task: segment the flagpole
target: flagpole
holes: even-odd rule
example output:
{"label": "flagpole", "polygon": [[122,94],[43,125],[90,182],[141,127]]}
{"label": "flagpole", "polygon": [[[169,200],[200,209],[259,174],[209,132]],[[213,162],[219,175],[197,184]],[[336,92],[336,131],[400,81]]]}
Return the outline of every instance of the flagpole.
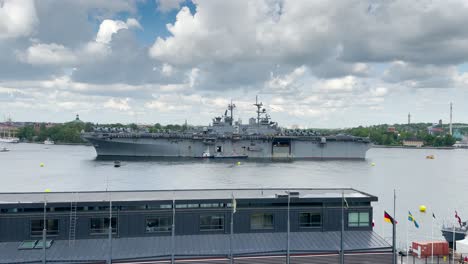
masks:
{"label": "flagpole", "polygon": [[[112,263],[112,208],[111,193],[109,192],[109,217],[108,236],[108,258],[107,263],[110,264]],[[109,177],[107,174],[106,179],[106,192],[108,192],[109,190]]]}
{"label": "flagpole", "polygon": [[173,196],[172,207],[172,222],[171,239],[171,264],[174,264],[175,262],[175,196]]}
{"label": "flagpole", "polygon": [[46,240],[47,233],[46,235],[47,230],[46,213],[47,204],[46,195],[44,195],[44,208],[43,223],[44,221],[43,228],[43,243],[42,247],[43,253],[43,259],[42,263],[45,264],[46,262],[46,244],[47,238]]}
{"label": "flagpole", "polygon": [[435,262],[433,261],[434,253],[433,255],[434,251],[433,253],[434,248],[433,233],[434,216],[434,215],[433,211],[432,214],[431,229],[431,263]]}
{"label": "flagpole", "polygon": [[344,248],[343,244],[344,222],[344,190],[342,190],[342,194],[341,211],[341,224],[340,241],[340,264],[344,264],[344,254],[343,250]]}
{"label": "flagpole", "polygon": [[409,244],[408,235],[409,231],[408,224],[409,221],[406,221],[406,249],[407,261],[409,264]]}
{"label": "flagpole", "polygon": [[396,251],[396,215],[396,191],[394,188],[394,205],[393,203],[394,210],[393,215],[394,219],[393,228],[393,236],[392,240],[393,254],[393,264],[397,264]]}
{"label": "flagpole", "polygon": [[234,221],[235,199],[233,193],[232,194],[231,214],[230,229],[230,264],[233,264],[234,260],[233,262],[233,225]]}
{"label": "flagpole", "polygon": [[112,262],[112,203],[111,194],[109,191],[109,225],[108,236],[109,248],[108,263],[111,264]]}
{"label": "flagpole", "polygon": [[452,245],[453,249],[452,256],[452,263],[455,263],[455,242],[456,244],[455,239],[455,223],[453,226],[453,238]]}
{"label": "flagpole", "polygon": [[290,192],[288,189],[288,193],[287,210],[287,259],[286,263],[289,264],[290,262]]}

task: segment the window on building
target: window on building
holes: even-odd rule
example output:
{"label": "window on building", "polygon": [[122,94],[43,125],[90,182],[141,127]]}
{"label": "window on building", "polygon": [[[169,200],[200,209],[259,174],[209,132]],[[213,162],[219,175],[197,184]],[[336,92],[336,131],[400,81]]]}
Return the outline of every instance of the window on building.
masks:
{"label": "window on building", "polygon": [[200,218],[200,231],[205,231],[224,230],[224,216],[222,215],[216,214],[218,215],[201,215]]}
{"label": "window on building", "polygon": [[369,212],[349,212],[348,215],[348,226],[351,227],[365,227],[369,226],[370,221],[369,220]]}
{"label": "window on building", "polygon": [[304,228],[315,227],[321,227],[322,225],[322,221],[321,214],[317,212],[311,213],[313,212],[303,212],[305,213],[300,213],[299,218],[299,226]]}
{"label": "window on building", "polygon": [[[91,218],[90,221],[90,233],[93,234],[107,234],[109,231],[109,219],[110,218],[107,217],[103,218]],[[117,219],[114,217],[112,217],[112,233],[116,233],[117,231]]]}
{"label": "window on building", "polygon": [[171,217],[167,216],[158,216],[160,217],[155,217],[147,218],[146,221],[146,232],[150,233],[157,232],[164,232],[171,231],[172,227],[172,224]]}
{"label": "window on building", "polygon": [[217,154],[218,153],[222,152],[222,146],[217,146],[216,149]]}
{"label": "window on building", "polygon": [[271,213],[257,213],[251,215],[250,227],[255,230],[258,229],[273,229],[273,214]]}
{"label": "window on building", "polygon": [[[42,219],[35,219],[31,220],[31,236],[41,236],[43,231],[44,225],[44,220]],[[48,219],[46,220],[47,226],[47,235],[58,235],[59,231],[59,220],[57,219]]]}

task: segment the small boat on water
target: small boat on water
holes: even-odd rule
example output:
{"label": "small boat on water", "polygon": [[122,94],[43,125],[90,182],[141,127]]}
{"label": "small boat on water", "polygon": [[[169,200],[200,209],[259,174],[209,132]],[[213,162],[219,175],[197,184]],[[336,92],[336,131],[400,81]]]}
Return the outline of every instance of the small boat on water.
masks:
{"label": "small boat on water", "polygon": [[114,161],[114,167],[117,168],[121,166],[121,162],[119,161]]}
{"label": "small boat on water", "polygon": [[5,147],[0,147],[0,152],[7,152],[11,150]]}
{"label": "small boat on water", "polygon": [[48,145],[53,145],[56,143],[54,141],[49,139],[48,137],[43,143],[43,144]]}
{"label": "small boat on water", "polygon": [[19,138],[15,137],[0,137],[0,142],[7,143],[19,143]]}
{"label": "small boat on water", "polygon": [[434,159],[435,158],[434,155],[428,155],[427,154],[426,159]]}

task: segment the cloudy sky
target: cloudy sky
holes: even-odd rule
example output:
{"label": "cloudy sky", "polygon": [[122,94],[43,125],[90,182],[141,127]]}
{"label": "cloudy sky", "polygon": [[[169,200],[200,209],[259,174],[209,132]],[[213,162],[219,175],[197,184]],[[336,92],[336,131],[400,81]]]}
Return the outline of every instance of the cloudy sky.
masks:
{"label": "cloudy sky", "polygon": [[454,121],[468,122],[468,42],[468,0],[315,0],[248,0],[230,1],[208,0],[145,0],[136,1],[114,0],[0,0],[0,119],[10,116],[15,121],[70,121],[77,112],[82,120],[94,122],[180,123],[207,124],[213,116],[222,114],[231,98],[237,106],[236,115],[246,122],[254,113],[253,103],[257,94],[275,121],[284,126],[299,125],[303,127],[345,127],[386,123],[405,123],[410,111],[415,122],[434,122],[439,119],[448,120],[450,102],[454,102]]}

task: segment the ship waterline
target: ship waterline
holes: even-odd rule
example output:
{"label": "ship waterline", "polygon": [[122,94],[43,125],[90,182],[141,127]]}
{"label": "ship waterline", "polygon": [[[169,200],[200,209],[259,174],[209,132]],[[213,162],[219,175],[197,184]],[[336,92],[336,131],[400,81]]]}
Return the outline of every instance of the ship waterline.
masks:
{"label": "ship waterline", "polygon": [[242,124],[240,120],[234,123],[233,112],[235,105],[231,103],[223,116],[215,117],[209,126],[192,128],[182,132],[167,132],[149,133],[122,131],[115,131],[115,129],[99,128],[92,132],[83,133],[82,137],[93,144],[98,156],[158,157],[214,158],[250,158],[325,159],[365,159],[367,151],[371,144],[368,138],[357,137],[344,135],[328,136],[322,136],[310,131],[281,129],[276,122],[272,122],[262,103],[255,102],[257,118],[251,118],[248,124]]}
{"label": "ship waterline", "polygon": [[[227,139],[207,141],[202,139],[162,138],[147,136],[149,137],[136,137],[121,135],[115,135],[109,134],[103,137],[98,137],[91,135],[84,135],[85,138],[92,143],[96,150],[98,156],[172,157],[185,157],[198,158],[203,157],[203,153],[210,153],[210,157],[217,158],[223,158],[243,156],[250,158],[299,158],[322,159],[365,159],[366,153],[370,146],[370,142],[354,140],[354,138],[339,140],[329,137],[324,143],[320,137],[319,140],[304,140],[289,138],[280,138],[258,139],[245,140],[241,139],[237,140]],[[282,145],[277,143],[281,141]]]}

